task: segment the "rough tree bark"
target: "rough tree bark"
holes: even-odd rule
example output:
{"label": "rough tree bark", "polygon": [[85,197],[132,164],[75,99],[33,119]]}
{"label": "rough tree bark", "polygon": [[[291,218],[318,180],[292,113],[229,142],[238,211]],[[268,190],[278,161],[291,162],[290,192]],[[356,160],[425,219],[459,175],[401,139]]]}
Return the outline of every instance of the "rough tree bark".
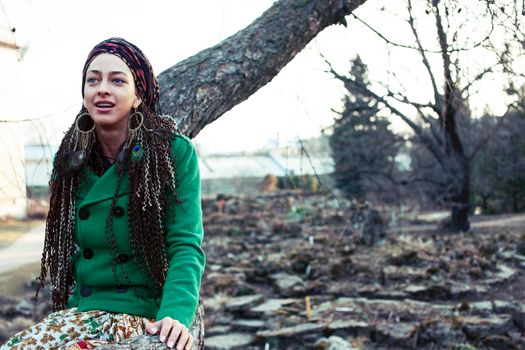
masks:
{"label": "rough tree bark", "polygon": [[345,17],[367,0],[282,0],[277,2],[246,28],[211,48],[206,49],[162,72],[159,76],[162,111],[175,117],[182,132],[191,137],[196,136],[205,126],[218,118],[227,111],[250,96],[267,83],[289,62],[321,31],[332,24],[341,23],[346,25]]}

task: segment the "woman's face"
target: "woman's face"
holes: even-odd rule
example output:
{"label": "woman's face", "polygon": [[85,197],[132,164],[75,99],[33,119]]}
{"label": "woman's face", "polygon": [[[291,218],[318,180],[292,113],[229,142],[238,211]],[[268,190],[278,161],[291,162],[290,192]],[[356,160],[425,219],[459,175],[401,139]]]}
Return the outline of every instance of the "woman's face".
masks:
{"label": "woman's face", "polygon": [[112,54],[103,53],[95,57],[88,67],[84,84],[84,105],[98,127],[109,130],[121,130],[125,132],[127,128],[127,123],[132,107],[136,108],[141,104],[141,99],[137,96],[133,76],[129,68],[122,59]]}

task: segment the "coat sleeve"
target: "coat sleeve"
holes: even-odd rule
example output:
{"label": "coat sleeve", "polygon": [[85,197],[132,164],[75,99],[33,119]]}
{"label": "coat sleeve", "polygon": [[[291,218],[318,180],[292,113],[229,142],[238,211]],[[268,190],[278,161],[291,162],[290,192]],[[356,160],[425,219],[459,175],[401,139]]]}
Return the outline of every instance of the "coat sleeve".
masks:
{"label": "coat sleeve", "polygon": [[170,198],[170,204],[166,210],[166,237],[168,262],[169,266],[163,292],[160,307],[155,320],[159,320],[167,316],[177,320],[190,329],[191,324],[198,305],[199,294],[201,279],[205,264],[205,256],[201,246],[203,234],[200,179],[197,154],[190,140],[178,134],[172,143],[172,152],[178,183],[176,190],[178,199],[182,203],[175,203],[174,198]]}

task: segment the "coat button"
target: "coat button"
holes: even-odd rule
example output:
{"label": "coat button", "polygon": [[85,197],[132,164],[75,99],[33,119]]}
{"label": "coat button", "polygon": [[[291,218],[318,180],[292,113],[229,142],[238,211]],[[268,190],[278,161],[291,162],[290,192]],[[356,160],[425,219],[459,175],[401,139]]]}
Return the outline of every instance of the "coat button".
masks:
{"label": "coat button", "polygon": [[82,297],[86,297],[90,296],[92,292],[91,287],[83,285],[80,290],[80,294]]}
{"label": "coat button", "polygon": [[113,213],[116,217],[120,217],[124,216],[125,211],[123,207],[119,206],[115,206],[113,209]]}
{"label": "coat button", "polygon": [[79,216],[81,220],[87,220],[89,218],[90,214],[89,210],[85,207],[84,207],[79,210]]}
{"label": "coat button", "polygon": [[117,260],[120,263],[124,263],[128,261],[129,260],[129,256],[126,254],[122,253],[118,255]]}
{"label": "coat button", "polygon": [[118,285],[116,289],[117,292],[120,293],[124,293],[128,290],[128,286],[122,285]]}
{"label": "coat button", "polygon": [[84,258],[89,259],[91,259],[94,255],[94,253],[92,249],[87,248],[87,249],[84,250],[83,253]]}

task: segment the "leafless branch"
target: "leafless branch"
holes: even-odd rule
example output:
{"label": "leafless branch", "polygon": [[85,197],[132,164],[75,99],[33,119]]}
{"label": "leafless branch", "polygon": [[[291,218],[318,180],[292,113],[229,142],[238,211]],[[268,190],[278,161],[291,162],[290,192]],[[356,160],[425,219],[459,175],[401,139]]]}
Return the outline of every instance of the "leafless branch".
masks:
{"label": "leafless branch", "polygon": [[440,94],[437,86],[436,81],[429,62],[427,56],[423,47],[417,31],[415,27],[414,19],[412,11],[412,1],[408,0],[408,6],[409,18],[408,22],[409,24],[417,44],[419,54],[420,54],[424,65],[427,71],[432,87],[434,95],[434,104],[432,107],[439,116],[442,112],[442,103]]}
{"label": "leafless branch", "polygon": [[335,71],[330,62],[325,59],[325,61],[329,67],[329,72],[346,86],[349,91],[351,88],[358,89],[362,94],[375,99],[378,102],[382,103],[394,114],[401,118],[428,147],[429,149],[434,155],[439,162],[445,162],[437,144],[423,132],[422,128],[411,120],[408,116],[392,105],[388,100],[365,87],[358,84],[350,78],[341,75]]}
{"label": "leafless branch", "polygon": [[[420,50],[417,46],[408,45],[399,43],[389,39],[383,34],[360,18],[354,13],[350,13],[354,18],[369,29],[388,44],[398,47],[403,48],[414,50]],[[495,24],[491,23],[491,29],[484,38],[470,46],[466,47],[448,48],[449,52],[450,53],[454,52],[469,51],[480,46],[489,39],[492,34],[494,30],[494,25]],[[426,49],[425,52],[430,53],[436,53],[440,54],[443,51],[437,50]]]}
{"label": "leafless branch", "polygon": [[494,64],[485,68],[484,70],[479,73],[471,80],[467,83],[465,85],[459,92],[463,95],[467,92],[474,83],[480,80],[488,73],[489,73],[493,72],[494,68],[501,64],[502,63],[498,62]]}

